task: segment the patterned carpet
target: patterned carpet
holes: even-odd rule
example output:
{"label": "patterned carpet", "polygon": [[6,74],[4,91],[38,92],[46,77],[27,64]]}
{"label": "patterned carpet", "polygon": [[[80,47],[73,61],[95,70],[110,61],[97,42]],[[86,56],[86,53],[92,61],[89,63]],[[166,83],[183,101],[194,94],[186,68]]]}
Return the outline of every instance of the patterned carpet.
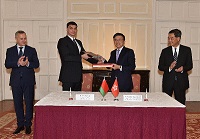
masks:
{"label": "patterned carpet", "polygon": [[186,127],[187,135],[187,139],[200,139],[200,113],[196,114],[186,114]]}
{"label": "patterned carpet", "polygon": [[[33,139],[33,131],[32,131],[30,135],[26,135],[25,132],[25,130],[20,132],[19,134],[12,134],[15,130],[17,126],[16,123],[16,117],[15,113],[8,113],[4,114],[4,115],[0,117],[0,139]],[[33,129],[33,125],[32,128]]]}
{"label": "patterned carpet", "polygon": [[[30,135],[26,135],[25,132],[26,131],[23,131],[16,135],[12,134],[16,128],[16,118],[15,113],[6,113],[0,117],[0,139],[33,139],[33,131],[32,132]],[[200,139],[200,113],[196,114],[186,114],[186,121],[187,139]],[[34,126],[33,124],[32,129],[33,129],[33,125]]]}

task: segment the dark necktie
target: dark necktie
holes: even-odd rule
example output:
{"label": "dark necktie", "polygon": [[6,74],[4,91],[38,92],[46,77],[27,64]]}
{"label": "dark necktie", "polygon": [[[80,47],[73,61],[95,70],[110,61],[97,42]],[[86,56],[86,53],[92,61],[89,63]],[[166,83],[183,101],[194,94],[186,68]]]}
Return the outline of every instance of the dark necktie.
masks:
{"label": "dark necktie", "polygon": [[175,61],[177,62],[178,59],[177,54],[176,47],[175,49],[174,56],[173,56]]}
{"label": "dark necktie", "polygon": [[19,57],[23,56],[23,50],[22,52],[23,47],[19,47],[20,50],[18,56],[19,54]]}
{"label": "dark necktie", "polygon": [[117,48],[116,53],[116,63],[118,61],[120,49],[119,51]]}
{"label": "dark necktie", "polygon": [[74,44],[77,46],[75,39],[73,39]]}
{"label": "dark necktie", "polygon": [[[177,62],[178,59],[177,54],[176,48],[175,47],[174,56],[173,54],[174,60],[175,61]],[[177,76],[175,74],[175,80],[177,80]]]}
{"label": "dark necktie", "polygon": [[73,41],[76,47],[78,52],[79,52],[79,49],[77,44],[74,38]]}

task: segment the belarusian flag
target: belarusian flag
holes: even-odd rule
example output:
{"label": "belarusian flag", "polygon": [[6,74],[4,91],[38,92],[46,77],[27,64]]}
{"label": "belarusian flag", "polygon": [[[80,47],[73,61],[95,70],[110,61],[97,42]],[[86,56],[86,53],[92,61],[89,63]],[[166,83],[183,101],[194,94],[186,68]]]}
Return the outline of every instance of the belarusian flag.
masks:
{"label": "belarusian flag", "polygon": [[117,78],[116,78],[113,85],[111,89],[112,93],[115,98],[118,96],[119,92],[119,90]]}
{"label": "belarusian flag", "polygon": [[104,97],[107,93],[109,89],[108,85],[105,79],[102,81],[102,82],[101,86],[99,90],[102,96]]}

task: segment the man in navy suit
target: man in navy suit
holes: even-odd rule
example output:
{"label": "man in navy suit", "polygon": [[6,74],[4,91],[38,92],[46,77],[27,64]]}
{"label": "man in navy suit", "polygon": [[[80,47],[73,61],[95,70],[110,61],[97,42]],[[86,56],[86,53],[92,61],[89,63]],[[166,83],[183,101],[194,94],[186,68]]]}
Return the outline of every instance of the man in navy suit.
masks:
{"label": "man in navy suit", "polygon": [[[25,32],[20,30],[15,33],[15,35],[16,45],[12,47],[8,48],[6,54],[5,67],[9,69],[11,68],[12,69],[10,79],[10,85],[12,89],[13,99],[14,99],[14,103],[17,119],[17,129],[12,133],[17,135],[20,131],[24,130],[24,125],[26,128],[25,133],[30,135],[31,131],[31,127],[32,123],[31,121],[33,117],[33,108],[34,92],[35,78],[35,74],[34,69],[39,67],[39,62],[35,48],[33,48],[27,45],[27,37]],[[25,112],[24,113],[23,99],[24,97],[26,107],[25,108]]]}
{"label": "man in navy suit", "polygon": [[77,24],[73,21],[71,21],[67,23],[67,36],[64,37],[59,39],[57,46],[58,51],[60,55],[61,61],[61,68],[60,70],[59,81],[63,83],[62,84],[63,91],[69,91],[71,87],[72,92],[73,91],[80,91],[82,86],[82,58],[86,60],[91,63],[96,63],[99,61],[95,59],[90,57],[83,47],[82,42],[76,38],[77,32]]}
{"label": "man in navy suit", "polygon": [[164,71],[163,78],[162,86],[163,92],[164,92],[170,96],[172,96],[173,92],[176,100],[185,105],[185,101],[186,99],[185,95],[186,91],[189,87],[188,71],[189,71],[193,68],[192,55],[191,48],[180,44],[182,34],[180,30],[176,29],[172,29],[168,34],[168,42],[169,46],[163,49],[160,56],[159,61],[158,69],[161,71]]}
{"label": "man in navy suit", "polygon": [[110,87],[112,86],[114,82],[116,77],[117,77],[119,87],[119,91],[122,92],[131,92],[131,91],[133,88],[132,76],[132,72],[135,68],[136,67],[135,62],[135,55],[133,50],[129,48],[125,47],[125,36],[121,33],[115,33],[113,37],[114,44],[116,47],[116,49],[112,51],[110,55],[110,60],[109,58],[108,63],[113,63],[113,65],[111,75],[111,82]]}

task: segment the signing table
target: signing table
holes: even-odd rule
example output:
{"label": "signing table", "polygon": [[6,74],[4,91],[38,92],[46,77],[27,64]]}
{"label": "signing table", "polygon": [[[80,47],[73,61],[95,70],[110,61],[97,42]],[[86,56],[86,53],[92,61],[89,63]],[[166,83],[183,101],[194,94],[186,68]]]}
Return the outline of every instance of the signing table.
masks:
{"label": "signing table", "polygon": [[[186,139],[186,123],[185,106],[181,104],[174,99],[170,97],[164,93],[148,93],[148,101],[143,101],[139,102],[133,101],[123,101],[123,95],[133,95],[133,93],[124,93],[120,93],[118,97],[119,101],[115,101],[110,91],[105,97],[106,101],[101,101],[102,96],[97,92],[90,92],[90,94],[94,94],[94,100],[76,100],[75,94],[89,94],[87,92],[71,92],[73,100],[69,100],[70,94],[69,92],[57,92],[55,93],[50,93],[35,104],[34,138],[35,139]],[[145,98],[145,93],[134,93],[136,95],[141,95]]]}

